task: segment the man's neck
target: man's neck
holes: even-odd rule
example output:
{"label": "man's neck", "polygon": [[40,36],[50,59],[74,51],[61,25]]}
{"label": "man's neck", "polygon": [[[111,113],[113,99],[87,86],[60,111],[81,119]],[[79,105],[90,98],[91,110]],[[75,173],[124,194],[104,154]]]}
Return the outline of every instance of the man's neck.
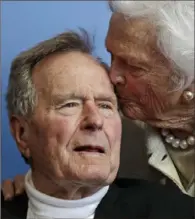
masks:
{"label": "man's neck", "polygon": [[33,171],[32,172],[32,181],[36,189],[41,192],[47,195],[57,198],[67,200],[75,200],[83,198],[90,196],[99,190],[102,187],[95,186],[91,186],[78,184],[72,181],[58,182],[57,182],[53,180],[48,177],[46,177],[41,173]]}

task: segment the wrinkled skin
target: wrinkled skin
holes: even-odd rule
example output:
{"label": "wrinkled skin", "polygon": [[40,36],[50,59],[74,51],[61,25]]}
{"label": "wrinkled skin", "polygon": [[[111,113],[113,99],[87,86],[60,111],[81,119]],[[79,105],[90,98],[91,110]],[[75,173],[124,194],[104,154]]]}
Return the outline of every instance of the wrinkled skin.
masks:
{"label": "wrinkled skin", "polygon": [[[174,129],[176,128],[191,132],[192,127],[192,123],[194,123],[194,104],[185,103],[182,97],[183,91],[182,89],[173,91],[180,79],[177,75],[173,74],[171,64],[163,55],[159,50],[157,46],[156,30],[146,19],[136,18],[125,19],[122,14],[114,13],[112,16],[106,40],[106,46],[112,57],[111,64],[110,78],[112,82],[116,87],[117,92],[120,105],[124,115],[131,119],[141,120],[155,127],[162,128],[164,127]],[[192,89],[194,85],[193,86],[188,89]]]}
{"label": "wrinkled skin", "polygon": [[[63,53],[49,56],[36,65],[33,71],[32,79],[37,92],[38,100],[33,116],[29,119],[25,119],[13,116],[11,123],[12,132],[15,138],[20,151],[27,157],[32,157],[32,173],[33,181],[37,189],[44,193],[55,197],[69,199],[76,199],[87,196],[104,185],[108,185],[114,180],[118,170],[120,153],[121,129],[121,120],[118,111],[117,102],[115,94],[107,73],[104,68],[89,55],[77,52],[72,52],[65,54]],[[104,153],[92,152],[76,152],[75,148],[87,145],[100,146],[104,149]]]}
{"label": "wrinkled skin", "polygon": [[[146,19],[134,19],[124,20],[122,15],[114,13],[111,19],[107,37],[106,40],[106,46],[112,57],[110,76],[111,81],[115,85],[120,105],[124,115],[132,119],[141,120],[155,127],[164,127],[184,130],[190,133],[194,124],[194,103],[190,104],[185,102],[182,97],[183,90],[172,92],[173,88],[180,79],[176,76],[171,81],[172,70],[171,66],[167,59],[161,54],[156,45],[156,32],[152,25],[148,23]],[[13,187],[17,188],[19,184],[15,178],[14,181],[7,180],[3,183],[2,188],[3,192],[11,198],[15,195],[13,192]],[[188,89],[194,92],[194,83]],[[181,119],[183,116],[184,120]]]}

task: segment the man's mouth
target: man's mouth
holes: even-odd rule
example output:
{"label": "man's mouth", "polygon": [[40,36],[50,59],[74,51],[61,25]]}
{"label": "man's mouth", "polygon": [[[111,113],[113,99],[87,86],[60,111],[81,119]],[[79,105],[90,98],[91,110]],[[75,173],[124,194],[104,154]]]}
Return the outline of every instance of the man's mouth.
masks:
{"label": "man's mouth", "polygon": [[74,149],[75,152],[89,152],[93,153],[91,152],[95,153],[99,153],[104,154],[105,152],[105,148],[104,148],[101,146],[95,146],[89,145],[85,145],[83,146],[79,146]]}

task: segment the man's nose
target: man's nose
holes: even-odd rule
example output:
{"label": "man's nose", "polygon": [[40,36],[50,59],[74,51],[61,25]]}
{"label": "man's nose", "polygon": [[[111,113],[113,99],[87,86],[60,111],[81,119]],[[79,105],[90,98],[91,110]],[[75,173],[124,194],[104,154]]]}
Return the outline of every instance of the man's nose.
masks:
{"label": "man's nose", "polygon": [[114,63],[112,63],[110,70],[109,76],[112,83],[112,84],[116,86],[117,85],[124,85],[125,83],[125,79],[121,71],[116,67]]}
{"label": "man's nose", "polygon": [[84,119],[83,119],[81,128],[86,130],[93,131],[102,130],[104,121],[103,117],[100,112],[98,108],[95,104],[91,104],[87,106],[86,105],[85,111],[84,109],[85,113]]}

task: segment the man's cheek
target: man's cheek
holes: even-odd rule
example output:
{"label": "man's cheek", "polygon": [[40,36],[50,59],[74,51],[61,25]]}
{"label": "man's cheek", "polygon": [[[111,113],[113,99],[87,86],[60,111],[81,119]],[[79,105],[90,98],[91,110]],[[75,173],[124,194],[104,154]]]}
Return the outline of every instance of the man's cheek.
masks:
{"label": "man's cheek", "polygon": [[115,147],[116,142],[120,141],[121,137],[121,124],[120,119],[114,119],[114,120],[110,118],[110,120],[109,118],[104,126],[104,128],[105,132],[104,130],[107,139],[110,145],[109,145],[111,148],[112,150],[112,147]]}
{"label": "man's cheek", "polygon": [[70,131],[67,127],[70,127],[70,124],[65,120],[56,119],[51,122],[49,127],[48,128],[48,138],[50,138],[50,140],[58,142],[60,144],[65,143]]}
{"label": "man's cheek", "polygon": [[113,124],[112,125],[113,130],[111,134],[110,135],[112,139],[112,142],[113,146],[117,148],[120,147],[121,142],[122,130],[122,126],[121,121],[119,121]]}

